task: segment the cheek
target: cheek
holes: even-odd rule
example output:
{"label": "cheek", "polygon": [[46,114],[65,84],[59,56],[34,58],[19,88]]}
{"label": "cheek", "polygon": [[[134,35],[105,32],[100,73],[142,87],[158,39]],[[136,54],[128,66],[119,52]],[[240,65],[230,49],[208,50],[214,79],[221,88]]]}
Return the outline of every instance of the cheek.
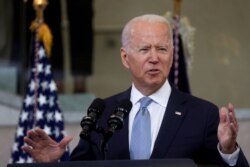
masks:
{"label": "cheek", "polygon": [[168,77],[168,76],[170,72],[172,63],[171,59],[165,59],[164,62],[163,60],[161,65],[162,67],[161,71],[162,69],[162,75],[163,73],[164,77]]}
{"label": "cheek", "polygon": [[139,59],[139,56],[136,57],[132,56],[130,57],[128,57],[127,61],[131,69],[136,70],[139,68],[141,68],[142,64],[142,60]]}
{"label": "cheek", "polygon": [[171,60],[167,62],[167,66],[168,70],[170,70],[172,66],[172,61]]}
{"label": "cheek", "polygon": [[137,59],[130,59],[129,64],[130,69],[131,73],[134,73],[132,74],[138,77],[141,77],[139,76],[143,75],[143,66],[144,66],[143,62]]}
{"label": "cheek", "polygon": [[172,60],[169,56],[168,58],[167,58],[162,59],[161,63],[162,61],[162,66],[163,66],[165,70],[170,70],[172,65]]}
{"label": "cheek", "polygon": [[143,70],[142,66],[138,63],[134,62],[135,63],[131,63],[130,70],[131,70],[133,74],[137,75],[137,76],[141,74]]}

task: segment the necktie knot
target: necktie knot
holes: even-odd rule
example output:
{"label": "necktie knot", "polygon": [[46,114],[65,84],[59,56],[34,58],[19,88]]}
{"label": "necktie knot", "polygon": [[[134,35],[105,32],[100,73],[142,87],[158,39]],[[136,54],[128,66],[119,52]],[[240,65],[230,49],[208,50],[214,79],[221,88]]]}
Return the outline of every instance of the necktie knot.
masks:
{"label": "necktie knot", "polygon": [[145,110],[145,108],[149,107],[148,106],[152,101],[152,99],[146,96],[142,98],[141,97],[140,104],[140,109]]}

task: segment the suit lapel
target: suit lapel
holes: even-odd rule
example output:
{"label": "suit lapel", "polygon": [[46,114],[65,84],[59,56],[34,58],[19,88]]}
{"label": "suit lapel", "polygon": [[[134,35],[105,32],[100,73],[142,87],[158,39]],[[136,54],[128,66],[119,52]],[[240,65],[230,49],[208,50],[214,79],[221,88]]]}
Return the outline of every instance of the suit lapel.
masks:
{"label": "suit lapel", "polygon": [[155,143],[151,158],[162,158],[167,156],[168,150],[172,143],[184,119],[186,112],[186,110],[183,104],[185,103],[185,96],[175,89],[173,87],[172,90],[167,107],[166,108],[165,114],[157,137]]}

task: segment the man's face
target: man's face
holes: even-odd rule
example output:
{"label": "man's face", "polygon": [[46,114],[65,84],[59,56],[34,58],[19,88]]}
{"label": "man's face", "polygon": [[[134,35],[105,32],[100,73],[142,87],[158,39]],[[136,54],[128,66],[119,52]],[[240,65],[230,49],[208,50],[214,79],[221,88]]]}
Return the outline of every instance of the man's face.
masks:
{"label": "man's face", "polygon": [[173,55],[173,48],[170,42],[170,36],[167,25],[163,23],[153,22],[144,22],[135,23],[131,32],[131,37],[128,48],[121,48],[121,54],[123,65],[131,71],[132,77],[134,83],[137,89],[147,94],[152,93],[157,90],[163,85],[165,81],[168,76],[172,63]]}

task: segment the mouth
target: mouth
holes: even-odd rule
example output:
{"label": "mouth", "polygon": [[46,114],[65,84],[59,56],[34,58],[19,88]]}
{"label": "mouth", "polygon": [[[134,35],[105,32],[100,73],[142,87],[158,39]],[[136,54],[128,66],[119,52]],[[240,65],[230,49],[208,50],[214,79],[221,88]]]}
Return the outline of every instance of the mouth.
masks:
{"label": "mouth", "polygon": [[161,72],[159,71],[161,70],[155,69],[150,69],[150,71],[149,69],[147,73],[151,75],[155,75]]}

